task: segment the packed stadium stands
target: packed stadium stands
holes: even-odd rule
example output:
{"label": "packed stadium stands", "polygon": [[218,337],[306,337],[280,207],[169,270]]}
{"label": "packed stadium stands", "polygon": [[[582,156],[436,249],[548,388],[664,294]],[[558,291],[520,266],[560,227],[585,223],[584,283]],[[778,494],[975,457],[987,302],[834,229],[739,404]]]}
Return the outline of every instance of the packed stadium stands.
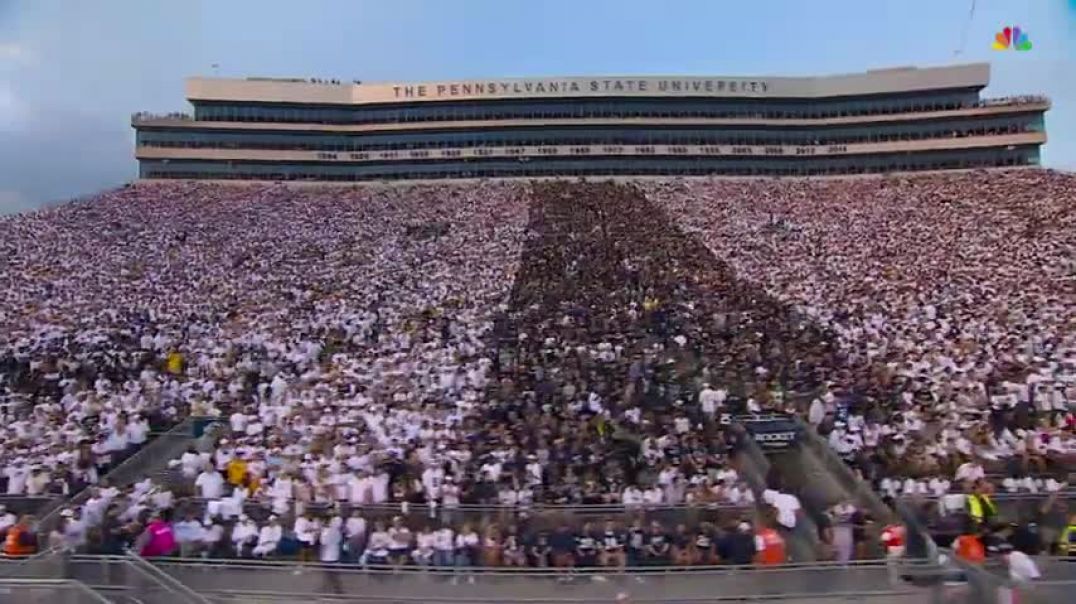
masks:
{"label": "packed stadium stands", "polygon": [[[635,183],[503,182],[358,187],[141,183],[46,210],[0,219],[0,377],[2,491],[10,496],[81,496],[40,541],[81,552],[121,555],[129,546],[151,554],[436,566],[704,566],[786,561],[769,539],[788,540],[801,520],[818,526],[819,558],[865,558],[880,550],[877,518],[847,501],[821,511],[781,480],[757,484],[740,457],[754,443],[733,418],[747,414],[796,415],[886,501],[911,501],[929,527],[949,536],[975,530],[1025,546],[1008,522],[1040,524],[1035,552],[1069,552],[1070,472],[1076,459],[1076,176],[1028,169],[842,179],[655,180]],[[190,416],[218,424],[164,470],[113,486],[105,475],[159,433]],[[166,524],[175,546],[156,552],[152,532]],[[1005,494],[1037,502],[1006,517]],[[1,515],[4,533],[32,526]]]}

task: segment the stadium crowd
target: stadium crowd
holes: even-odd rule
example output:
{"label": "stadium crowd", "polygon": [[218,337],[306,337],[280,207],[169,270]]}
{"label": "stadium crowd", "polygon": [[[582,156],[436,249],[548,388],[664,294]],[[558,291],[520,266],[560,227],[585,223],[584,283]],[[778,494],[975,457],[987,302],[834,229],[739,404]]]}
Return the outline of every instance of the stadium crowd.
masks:
{"label": "stadium crowd", "polygon": [[[422,434],[428,441],[427,460],[460,454],[461,426],[475,416],[476,389],[485,384],[488,361],[481,358],[483,336],[510,286],[526,209],[517,189],[493,186],[470,190],[387,191],[377,195],[294,192],[266,187],[250,191],[201,186],[127,188],[53,210],[10,218],[1,223],[5,283],[0,310],[1,358],[7,358],[0,395],[11,418],[4,443],[8,475],[29,464],[79,469],[87,456],[48,458],[56,446],[79,444],[84,432],[74,429],[91,416],[104,444],[93,461],[145,436],[136,415],[145,409],[161,413],[224,414],[243,429],[237,437],[264,461],[297,452],[308,459],[348,461],[367,472],[401,457],[408,439]],[[452,404],[430,405],[430,392],[452,396]]]}
{"label": "stadium crowd", "polygon": [[[580,504],[754,504],[755,496],[732,467],[738,439],[719,420],[723,413],[783,411],[800,413],[866,478],[891,495],[991,494],[992,489],[1060,491],[1076,452],[1076,313],[1072,295],[1076,225],[1073,177],[1043,170],[818,181],[678,181],[632,186],[558,183],[336,188],[159,184],[133,186],[0,223],[0,402],[4,415],[1,460],[8,493],[72,492],[89,484],[145,440],[151,428],[191,414],[219,416],[229,433],[211,453],[188,452],[172,464],[215,516],[239,517],[247,500],[261,502],[288,525],[284,535],[344,534],[346,521],[304,526],[311,504]],[[130,537],[141,515],[173,508],[173,492],[146,482],[121,492],[102,484],[67,523]],[[794,517],[798,506],[779,496],[778,516]],[[125,503],[110,526],[108,510],[121,493]],[[249,527],[240,519],[234,528],[258,549]],[[223,540],[224,524],[208,532]]]}
{"label": "stadium crowd", "polygon": [[[1076,261],[1076,207],[1072,175],[1047,171],[1014,171],[842,180],[724,181],[652,185],[649,194],[688,232],[698,236],[741,277],[763,285],[767,292],[833,333],[842,354],[818,374],[823,387],[800,400],[799,409],[863,475],[891,493],[941,495],[953,489],[962,492],[978,479],[983,490],[1001,482],[1007,492],[1060,490],[1076,456],[1076,419],[1070,406],[1076,399],[1076,304],[1072,295]],[[1060,480],[1048,478],[1051,472],[1062,473]]]}
{"label": "stadium crowd", "polygon": [[749,520],[741,519],[719,524],[708,522],[665,524],[657,520],[558,522],[538,522],[526,516],[506,519],[505,523],[418,519],[400,517],[368,520],[357,507],[351,514],[334,511],[319,513],[309,510],[289,521],[274,514],[259,519],[244,513],[216,515],[175,512],[170,506],[155,512],[143,506],[112,505],[119,500],[106,503],[104,516],[93,516],[102,508],[84,507],[82,511],[68,513],[49,540],[67,549],[96,554],[121,554],[129,548],[148,556],[231,558],[259,558],[300,561],[343,562],[367,565],[394,565],[564,567],[744,564],[760,563],[777,564],[787,561],[783,543],[773,548],[765,538],[775,532],[762,526],[757,532]]}

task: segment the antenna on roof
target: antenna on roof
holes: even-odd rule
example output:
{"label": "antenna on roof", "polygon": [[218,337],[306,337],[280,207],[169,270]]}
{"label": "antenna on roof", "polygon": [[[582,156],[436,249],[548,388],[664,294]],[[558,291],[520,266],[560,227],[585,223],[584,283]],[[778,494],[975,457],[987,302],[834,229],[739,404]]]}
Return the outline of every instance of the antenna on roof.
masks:
{"label": "antenna on roof", "polygon": [[965,21],[960,38],[959,47],[954,52],[954,56],[960,56],[962,53],[966,43],[967,33],[974,16],[976,5],[976,0],[972,0],[970,9],[967,20]]}

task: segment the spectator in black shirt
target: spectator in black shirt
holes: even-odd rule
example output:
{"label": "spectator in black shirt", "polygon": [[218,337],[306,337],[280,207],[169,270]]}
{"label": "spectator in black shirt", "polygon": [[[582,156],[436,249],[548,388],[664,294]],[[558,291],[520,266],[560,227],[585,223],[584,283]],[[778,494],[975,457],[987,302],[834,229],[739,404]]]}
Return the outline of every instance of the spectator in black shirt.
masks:
{"label": "spectator in black shirt", "polygon": [[642,527],[640,521],[634,520],[627,534],[628,538],[627,543],[627,561],[630,566],[638,566],[645,563],[646,555],[645,547],[647,538],[645,530]]}
{"label": "spectator in black shirt", "polygon": [[549,536],[546,531],[540,531],[527,549],[530,560],[532,566],[542,568],[549,567],[552,550],[549,540]]}
{"label": "spectator in black shirt", "polygon": [[854,549],[856,558],[861,560],[869,558],[868,546],[870,542],[868,538],[868,529],[873,523],[873,521],[867,512],[857,508],[852,515]]}
{"label": "spectator in black shirt", "polygon": [[573,555],[576,545],[576,538],[567,525],[562,525],[549,537],[549,544],[552,555],[552,562],[555,567],[564,568],[569,568],[573,566],[575,561]]}
{"label": "spectator in black shirt", "polygon": [[694,541],[695,557],[694,563],[705,565],[715,565],[719,563],[719,558],[717,554],[715,528],[712,524],[708,523],[702,523],[696,533]]}
{"label": "spectator in black shirt", "polygon": [[676,529],[675,533],[671,539],[671,557],[674,564],[681,566],[689,566],[695,563],[695,556],[693,536],[687,531],[687,527],[683,524],[679,524]]}
{"label": "spectator in black shirt", "polygon": [[623,568],[626,564],[627,560],[626,551],[626,535],[622,532],[617,530],[615,524],[611,521],[607,521],[600,545],[601,547],[600,560],[601,566]]}
{"label": "spectator in black shirt", "polygon": [[1012,532],[1009,540],[1014,549],[1030,556],[1042,554],[1043,546],[1038,524],[1032,521],[1013,526]]}
{"label": "spectator in black shirt", "polygon": [[511,567],[523,567],[527,565],[527,558],[524,546],[522,540],[519,536],[517,527],[514,525],[509,525],[507,529],[507,533],[503,540],[502,547],[502,558],[504,566]]}
{"label": "spectator in black shirt", "polygon": [[671,559],[671,546],[669,537],[664,531],[659,522],[652,522],[650,530],[646,540],[646,559],[648,565],[668,565]]}
{"label": "spectator in black shirt", "polygon": [[723,560],[736,565],[748,565],[753,563],[756,552],[755,538],[750,525],[746,522],[742,522],[729,529],[720,542],[718,547],[719,555]]}
{"label": "spectator in black shirt", "polygon": [[581,567],[593,567],[597,565],[598,541],[594,532],[591,524],[588,522],[583,525],[582,531],[576,536],[576,564]]}

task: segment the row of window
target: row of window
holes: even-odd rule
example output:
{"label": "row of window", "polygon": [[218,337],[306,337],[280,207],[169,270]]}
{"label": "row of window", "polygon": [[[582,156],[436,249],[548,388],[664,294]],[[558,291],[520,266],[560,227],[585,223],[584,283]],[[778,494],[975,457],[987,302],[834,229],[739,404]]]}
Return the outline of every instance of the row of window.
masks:
{"label": "row of window", "polygon": [[860,161],[769,162],[756,160],[738,161],[565,161],[545,163],[507,162],[444,164],[427,166],[400,164],[365,166],[335,166],[270,164],[225,164],[209,162],[143,162],[142,175],[146,178],[192,178],[268,180],[359,181],[373,180],[513,176],[651,175],[801,175],[857,174],[920,170],[955,169],[1000,166],[1032,165],[1038,162],[1035,150],[998,151],[989,150],[970,153],[907,154],[868,158]]}
{"label": "row of window", "polygon": [[593,100],[573,99],[518,102],[487,101],[476,103],[435,102],[399,107],[357,106],[353,107],[327,106],[322,107],[217,103],[196,102],[195,120],[215,121],[310,123],[383,123],[440,121],[545,118],[650,118],[695,117],[700,118],[813,119],[865,115],[878,115],[960,109],[977,103],[975,93],[950,93],[908,97],[861,98],[857,99],[778,101],[762,99],[741,100],[715,99],[629,99]]}
{"label": "row of window", "polygon": [[815,133],[775,132],[746,134],[735,132],[664,131],[658,130],[632,133],[612,131],[582,133],[566,131],[554,134],[547,132],[523,133],[501,133],[485,136],[462,132],[453,137],[434,140],[409,140],[406,136],[400,141],[371,142],[369,137],[351,137],[307,135],[299,136],[266,136],[253,133],[241,135],[224,135],[200,132],[186,137],[179,137],[172,133],[139,133],[138,144],[146,147],[328,151],[364,151],[518,146],[591,145],[623,144],[630,145],[818,145],[868,143],[1014,134],[1035,130],[1034,124],[1025,122],[990,126],[970,124],[965,127],[938,129],[929,128],[887,132],[870,131],[841,133],[833,136]]}
{"label": "row of window", "polygon": [[338,174],[324,174],[295,172],[279,173],[242,172],[214,173],[155,170],[147,170],[142,177],[157,179],[265,180],[280,181],[345,181],[443,179],[496,177],[585,176],[615,176],[619,175],[660,176],[696,176],[717,175],[740,176],[806,176],[872,174],[880,173],[1031,165],[1035,162],[1030,159],[1007,158],[993,161],[981,160],[950,160],[917,164],[913,163],[876,166],[777,168],[747,167],[709,168],[686,166],[674,169],[648,169],[644,167],[625,169],[600,168],[592,170],[562,170],[550,171],[539,168],[521,167],[514,169],[482,169],[421,172],[403,172],[378,175],[366,175],[354,173]]}

